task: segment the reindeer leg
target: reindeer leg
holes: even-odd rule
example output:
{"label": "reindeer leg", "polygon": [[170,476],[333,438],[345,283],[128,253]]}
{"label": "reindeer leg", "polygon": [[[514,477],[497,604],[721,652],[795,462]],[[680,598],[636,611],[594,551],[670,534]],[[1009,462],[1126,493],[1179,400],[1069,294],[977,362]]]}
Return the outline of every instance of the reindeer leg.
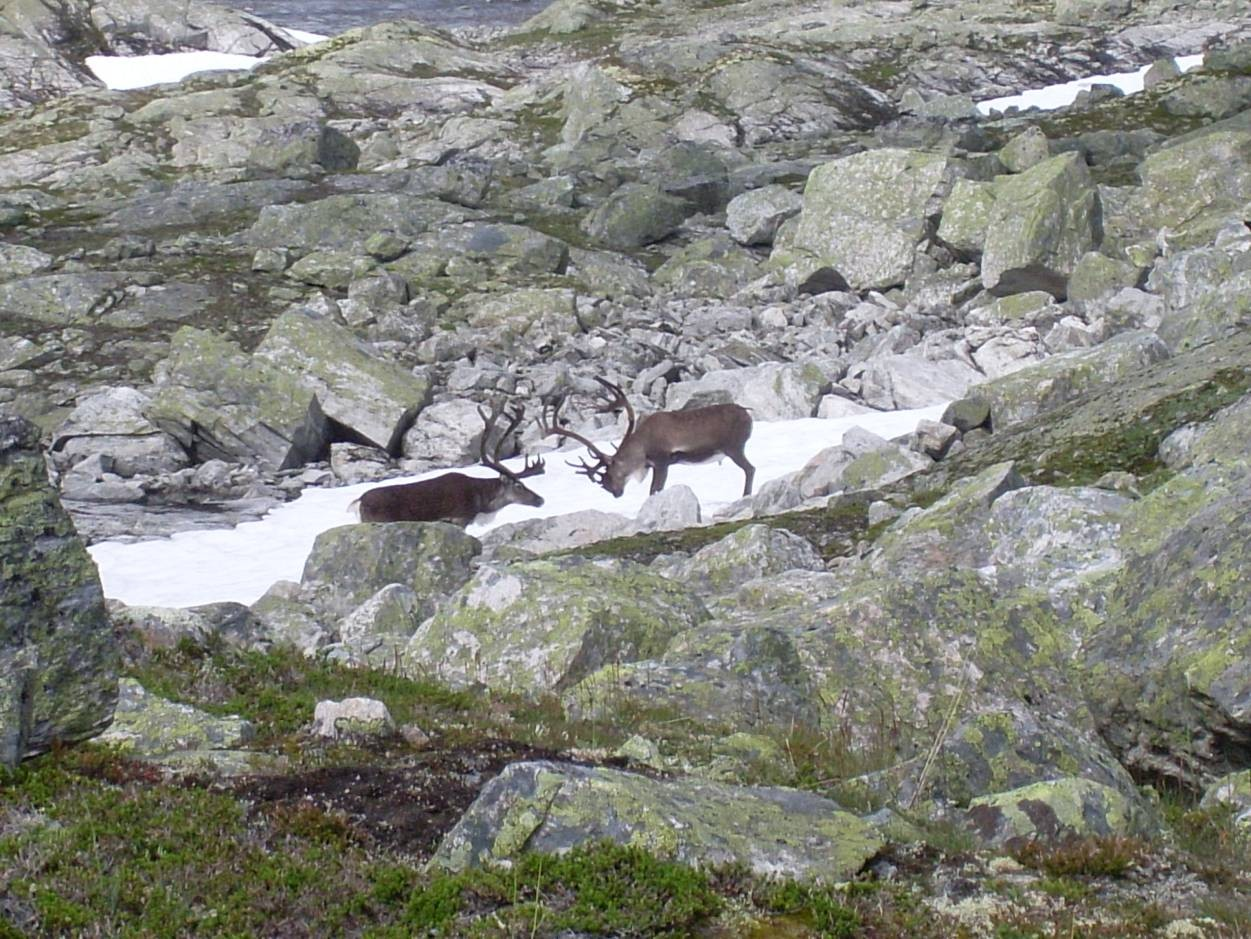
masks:
{"label": "reindeer leg", "polygon": [[651,483],[650,494],[655,494],[663,489],[666,482],[669,465],[667,462],[658,462],[653,464],[652,481]]}
{"label": "reindeer leg", "polygon": [[755,469],[753,465],[749,463],[744,453],[740,451],[736,453],[727,453],[731,460],[743,470],[745,474],[745,482],[743,496],[751,495]]}

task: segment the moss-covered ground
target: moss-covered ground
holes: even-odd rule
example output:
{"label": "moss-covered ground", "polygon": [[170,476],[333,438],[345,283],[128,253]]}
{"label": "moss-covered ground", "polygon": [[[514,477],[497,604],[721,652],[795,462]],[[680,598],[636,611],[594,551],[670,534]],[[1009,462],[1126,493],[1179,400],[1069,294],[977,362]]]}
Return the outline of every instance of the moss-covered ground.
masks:
{"label": "moss-covered ground", "polygon": [[[702,936],[1149,936],[1181,915],[1198,915],[1155,899],[1159,882],[1188,876],[1203,881],[1202,935],[1246,935],[1251,919],[1251,835],[1233,825],[1227,811],[1198,809],[1176,796],[1164,802],[1173,835],[1159,843],[1100,838],[1052,849],[1022,848],[1011,854],[973,853],[966,832],[922,824],[923,841],[888,847],[866,872],[846,884],[825,887],[757,877],[735,867],[696,871],[635,849],[607,844],[585,846],[562,856],[529,855],[512,867],[453,874],[425,872],[422,863],[486,781],[513,759],[554,758],[616,763],[609,749],[632,733],[658,733],[668,716],[632,711],[593,723],[566,722],[557,703],[449,689],[380,671],[344,669],[281,650],[263,654],[184,646],[131,660],[131,671],[153,690],[214,712],[242,714],[257,724],[256,749],[286,758],[287,772],[225,779],[176,776],[96,744],[53,752],[0,777],[0,937],[35,936]],[[399,723],[419,725],[430,736],[426,743],[322,744],[305,733],[316,700],[366,694],[385,700]],[[991,897],[984,922],[971,920],[950,898],[965,892]],[[819,759],[821,747],[796,735],[785,744],[791,759]],[[821,789],[829,784],[814,763],[793,777],[794,784]],[[665,747],[676,747],[682,735],[671,729]]]}

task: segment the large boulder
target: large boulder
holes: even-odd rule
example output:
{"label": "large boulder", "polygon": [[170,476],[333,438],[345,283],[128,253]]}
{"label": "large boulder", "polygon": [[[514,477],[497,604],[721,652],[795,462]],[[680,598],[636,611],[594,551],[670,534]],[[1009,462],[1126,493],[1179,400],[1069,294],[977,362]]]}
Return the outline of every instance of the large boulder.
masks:
{"label": "large boulder", "polygon": [[1068,279],[1080,257],[1098,245],[1101,238],[1098,191],[1080,154],[1067,152],[1043,162],[1018,175],[997,177],[994,184],[994,201],[988,224],[982,260],[982,285],[999,296],[1033,290],[1044,290],[1061,299],[1066,296]]}
{"label": "large boulder", "polygon": [[769,363],[752,367],[709,371],[698,379],[669,385],[666,390],[666,410],[677,410],[720,403],[736,403],[751,410],[754,419],[765,421],[813,417],[822,396],[828,389],[831,377],[816,363]]}
{"label": "large boulder", "polygon": [[394,522],[340,526],[319,534],[304,565],[301,584],[315,591],[318,608],[330,616],[345,617],[389,584],[401,584],[414,592],[417,621],[432,614],[440,602],[451,595],[470,579],[470,563],[482,549],[480,543],[457,526],[447,523]]}
{"label": "large boulder", "polygon": [[658,657],[674,636],[708,618],[704,605],[683,587],[630,562],[592,562],[576,558],[484,565],[467,585],[438,613],[422,625],[409,644],[402,664],[412,674],[430,674],[460,687],[481,681],[489,686],[532,692],[564,689],[606,664]]}
{"label": "large boulder", "polygon": [[720,540],[703,548],[687,560],[668,572],[672,578],[704,594],[730,593],[747,581],[759,577],[766,577],[797,569],[815,571],[825,570],[824,562],[811,543],[799,536],[782,529],[757,524],[746,526]]}
{"label": "large boulder", "polygon": [[774,262],[786,263],[789,258],[813,268],[833,268],[854,290],[881,289],[902,284],[912,269],[916,245],[925,237],[930,220],[939,214],[939,200],[950,184],[950,166],[946,157],[912,150],[882,149],[864,152],[821,165],[812,171],[804,190],[803,209],[787,246],[774,250]]}
{"label": "large boulder", "polygon": [[881,838],[871,826],[824,797],[793,789],[740,787],[693,779],[663,780],[607,768],[541,761],[513,764],[488,783],[455,827],[444,837],[431,862],[434,867],[456,870],[513,859],[524,851],[557,852],[604,839],[639,846],[695,867],[740,863],[757,874],[836,883],[852,876],[883,846]]}
{"label": "large boulder", "polygon": [[683,221],[694,213],[694,206],[685,199],[669,195],[653,184],[627,183],[617,190],[590,213],[582,224],[582,230],[592,238],[611,248],[622,250],[631,250],[659,241],[676,231]]}
{"label": "large boulder", "polygon": [[63,470],[96,453],[107,458],[111,471],[122,477],[171,472],[188,465],[187,454],[172,437],[162,431],[147,418],[145,411],[150,403],[148,397],[135,389],[120,387],[102,390],[84,397],[54,433],[50,448],[55,464]]}
{"label": "large boulder", "polygon": [[50,484],[37,428],[19,417],[0,419],[0,568],[3,572],[3,588],[0,592],[0,767],[7,767],[56,745],[94,737],[112,721],[118,693],[119,651],[106,608],[97,570]]}
{"label": "large boulder", "polygon": [[1060,354],[975,386],[972,393],[990,404],[994,427],[1000,428],[1031,418],[1079,396],[1100,385],[1113,383],[1126,374],[1145,365],[1157,363],[1169,357],[1168,349],[1155,333],[1137,331],[1118,335],[1098,346]]}
{"label": "large boulder", "polygon": [[258,348],[250,357],[229,341],[206,331],[184,327],[173,336],[170,357],[158,367],[150,417],[198,456],[259,462],[278,467],[296,466],[325,456],[332,440],[347,438],[398,454],[403,434],[428,398],[429,382],[378,357],[347,330],[324,317],[295,308],[276,319]]}

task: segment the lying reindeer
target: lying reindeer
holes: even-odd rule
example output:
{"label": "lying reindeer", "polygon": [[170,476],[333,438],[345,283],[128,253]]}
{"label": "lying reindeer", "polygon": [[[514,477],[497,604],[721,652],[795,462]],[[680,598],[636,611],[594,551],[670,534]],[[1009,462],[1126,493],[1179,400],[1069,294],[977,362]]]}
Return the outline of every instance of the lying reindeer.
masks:
{"label": "lying reindeer", "polygon": [[625,435],[614,454],[606,455],[587,439],[557,422],[558,405],[551,410],[550,421],[545,413],[542,428],[544,434],[572,438],[587,447],[598,462],[592,465],[583,460],[579,471],[617,497],[622,495],[627,481],[634,476],[642,476],[649,467],[652,471],[651,494],[664,489],[669,467],[673,464],[704,462],[721,453],[728,457],[745,472],[744,496],[751,493],[755,467],[746,458],[744,448],[752,430],[752,419],[746,408],[733,404],[721,404],[679,411],[662,411],[646,416],[636,424],[634,411],[619,386],[597,377],[597,381],[614,396],[613,400],[599,407],[600,413],[625,409],[628,423]]}
{"label": "lying reindeer", "polygon": [[510,504],[542,506],[545,500],[520,481],[525,477],[543,474],[546,466],[541,458],[533,462],[527,457],[524,470],[514,473],[501,464],[499,454],[504,442],[520,423],[524,415],[520,407],[510,412],[510,421],[488,456],[488,439],[495,429],[500,413],[498,407],[489,415],[480,408],[479,413],[485,424],[480,445],[481,463],[499,473],[498,478],[481,478],[453,472],[422,481],[374,488],[364,493],[358,501],[361,522],[422,521],[444,520],[468,525],[479,515],[495,512]]}

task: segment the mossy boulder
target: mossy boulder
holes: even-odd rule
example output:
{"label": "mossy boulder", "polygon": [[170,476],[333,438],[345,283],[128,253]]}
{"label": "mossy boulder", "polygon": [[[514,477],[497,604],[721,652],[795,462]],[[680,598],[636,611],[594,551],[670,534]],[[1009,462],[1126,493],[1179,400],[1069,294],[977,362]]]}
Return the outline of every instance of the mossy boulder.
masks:
{"label": "mossy boulder", "polygon": [[0,767],[8,767],[62,743],[76,742],[97,735],[113,719],[120,665],[118,645],[107,613],[97,570],[49,481],[36,427],[21,418],[0,418],[0,629]]}
{"label": "mossy boulder", "polygon": [[1081,256],[1098,245],[1101,235],[1098,193],[1080,154],[1066,153],[1041,162],[1018,175],[997,177],[994,183],[994,200],[987,228],[981,275],[983,287],[999,295],[1042,289],[1063,300],[1066,294],[1068,278]]}
{"label": "mossy boulder", "polygon": [[757,626],[748,619],[715,619],[675,637],[663,658],[603,668],[567,691],[563,698],[570,715],[589,719],[610,718],[640,711],[672,712],[712,728],[737,729],[816,727],[820,720],[813,689],[792,638],[783,630],[769,626]]}
{"label": "mossy boulder", "polygon": [[142,758],[159,758],[176,752],[239,749],[251,741],[255,734],[252,724],[238,715],[215,716],[192,706],[167,700],[149,692],[137,680],[125,678],[120,681],[119,700],[113,725],[100,737],[102,741]]}
{"label": "mossy boulder", "polygon": [[975,259],[980,257],[986,240],[995,200],[995,189],[992,183],[961,178],[955,181],[950,193],[943,203],[942,214],[936,237],[961,257]]}
{"label": "mossy boulder", "polygon": [[973,393],[990,403],[993,425],[996,430],[1036,417],[1099,386],[1116,383],[1131,371],[1163,361],[1169,357],[1168,349],[1158,336],[1151,332],[1135,331],[1118,335],[1098,346],[1059,354],[1011,373],[973,387]]}
{"label": "mossy boulder", "polygon": [[[1231,480],[1223,492],[1182,513],[1177,498],[1169,506],[1154,506],[1153,524],[1127,530],[1125,571],[1109,595],[1104,621],[1083,653],[1091,707],[1097,711],[1104,733],[1128,766],[1142,774],[1175,779],[1193,787],[1206,772],[1220,770],[1243,753],[1251,734],[1251,632],[1244,626],[1251,613],[1251,593],[1245,573],[1251,561],[1251,518],[1245,510],[1251,495],[1251,480],[1243,473]],[[1141,548],[1127,533],[1147,536]]]}
{"label": "mossy boulder", "polygon": [[796,569],[815,571],[824,570],[824,562],[810,542],[786,530],[764,525],[746,525],[722,539],[701,549],[688,560],[668,572],[675,579],[706,595],[732,592],[748,581]]}
{"label": "mossy boulder", "polygon": [[402,665],[409,674],[429,674],[460,687],[480,681],[489,686],[534,692],[565,689],[603,666],[661,656],[674,636],[708,618],[702,603],[684,587],[631,562],[593,561],[570,558],[486,565],[433,617],[423,624],[407,646]]}
{"label": "mossy boulder", "polygon": [[774,236],[781,224],[801,211],[804,200],[799,194],[780,184],[772,184],[740,194],[731,200],[726,209],[726,224],[732,238],[741,245],[771,244]]}
{"label": "mossy boulder", "polygon": [[417,595],[413,613],[419,621],[432,614],[439,603],[469,581],[471,561],[480,553],[481,543],[456,525],[443,522],[393,522],[342,526],[320,533],[315,541],[303,568],[302,585],[316,591],[318,608],[337,619],[350,614],[389,584],[401,584]]}
{"label": "mossy boulder", "polygon": [[903,283],[912,268],[915,247],[924,237],[928,220],[938,214],[938,201],[950,184],[950,167],[947,158],[919,151],[887,148],[857,154],[815,167],[809,177],[803,193],[803,207],[788,246],[774,249],[773,262],[783,264],[805,257],[811,265],[835,269],[853,289],[882,289]]}
{"label": "mossy boulder", "polygon": [[791,789],[751,788],[693,779],[660,780],[606,768],[543,761],[512,764],[483,788],[476,801],[442,841],[430,863],[433,867],[455,870],[517,858],[523,851],[558,852],[603,839],[645,848],[658,855],[695,866],[741,863],[757,874],[833,883],[853,876],[884,843],[874,829],[827,798]]}
{"label": "mossy boulder", "polygon": [[1207,243],[1229,213],[1241,210],[1251,198],[1251,131],[1240,129],[1221,129],[1198,132],[1169,143],[1146,157],[1138,169],[1143,184],[1136,194],[1134,209],[1141,232],[1149,240],[1163,230],[1173,248],[1190,247]]}
{"label": "mossy boulder", "polygon": [[1242,222],[1231,218],[1231,224],[1226,227],[1229,237],[1220,239],[1217,244],[1176,253],[1157,262],[1148,281],[1149,288],[1160,295],[1164,302],[1164,312],[1158,330],[1161,337],[1173,349],[1189,348],[1247,329],[1251,323],[1251,240]]}
{"label": "mossy boulder", "polygon": [[295,308],[276,319],[255,353],[249,356],[228,339],[207,331],[184,326],[172,338],[169,357],[158,366],[149,417],[187,450],[232,461],[256,461],[276,467],[294,466],[324,456],[334,432],[331,421],[379,447],[397,453],[402,435],[428,396],[430,383],[374,355],[351,332],[327,318]]}
{"label": "mossy boulder", "polygon": [[466,208],[413,194],[384,192],[335,195],[311,202],[263,206],[256,221],[244,235],[249,244],[267,248],[284,247],[301,252],[339,250],[365,255],[368,240],[379,234],[390,234],[407,241],[429,230],[478,217],[478,213]]}
{"label": "mossy boulder", "polygon": [[994,846],[1019,845],[1029,842],[1059,843],[1076,838],[1153,834],[1158,828],[1149,809],[1142,800],[1088,779],[1071,777],[1064,779],[1047,781],[973,800],[966,814],[966,823],[984,843]]}
{"label": "mossy boulder", "polygon": [[642,183],[627,183],[619,188],[592,211],[583,222],[581,228],[592,239],[617,250],[631,250],[659,241],[676,231],[683,221],[694,212],[694,207],[687,200],[666,194],[654,185]]}

